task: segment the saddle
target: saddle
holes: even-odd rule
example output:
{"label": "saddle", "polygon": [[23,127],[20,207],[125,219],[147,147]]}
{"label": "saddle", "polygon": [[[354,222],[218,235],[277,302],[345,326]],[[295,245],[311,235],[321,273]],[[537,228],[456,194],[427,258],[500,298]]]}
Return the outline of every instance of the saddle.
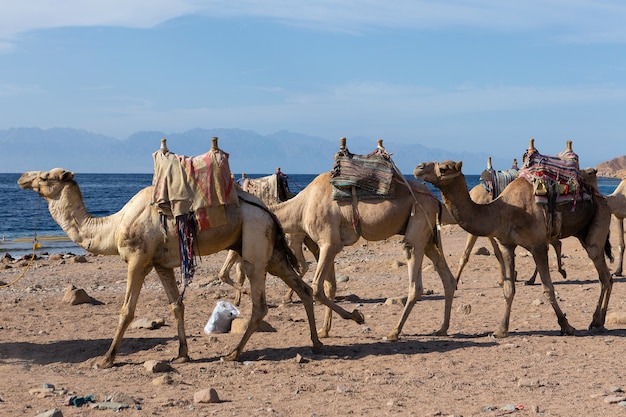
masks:
{"label": "saddle", "polygon": [[189,157],[175,154],[169,151],[165,143],[166,139],[161,140],[162,144],[160,149],[153,153],[154,165],[152,204],[156,204],[163,215],[177,217],[193,214],[196,218],[200,230],[220,226],[226,224],[225,208],[227,204],[238,204],[237,194],[233,190],[233,183],[228,162],[229,154],[217,148],[217,138],[213,138],[213,145],[210,151],[204,154],[193,157]]}
{"label": "saddle", "polygon": [[491,156],[488,159],[487,169],[481,173],[480,178],[479,178],[486,191],[490,193],[492,199],[496,199],[509,184],[518,177],[517,161],[515,159],[511,169],[499,171],[494,170],[491,164]]}
{"label": "saddle", "polygon": [[333,188],[332,196],[334,200],[370,199],[374,198],[387,199],[395,197],[395,187],[393,182],[394,166],[391,160],[391,155],[382,146],[382,140],[378,140],[378,147],[372,152],[366,155],[351,154],[345,145],[345,138],[341,138],[339,151],[334,156],[335,161],[330,177],[330,181]]}
{"label": "saddle", "polygon": [[534,147],[534,140],[531,139],[530,145],[523,157],[523,165],[518,175],[532,183],[537,203],[550,205],[566,203],[583,199],[591,199],[590,195],[584,189],[580,172],[578,155],[572,151],[572,141],[567,141],[567,148],[556,156],[548,156],[540,154]]}

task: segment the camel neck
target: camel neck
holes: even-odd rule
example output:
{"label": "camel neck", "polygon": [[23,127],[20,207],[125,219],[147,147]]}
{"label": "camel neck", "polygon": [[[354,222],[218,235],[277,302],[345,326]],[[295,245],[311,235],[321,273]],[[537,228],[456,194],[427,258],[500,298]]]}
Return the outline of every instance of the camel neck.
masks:
{"label": "camel neck", "polygon": [[493,207],[493,203],[483,204],[478,204],[471,199],[466,182],[465,176],[461,174],[444,184],[440,184],[439,186],[444,204],[461,227],[468,232],[477,236],[490,236],[494,225],[498,220],[493,216],[497,214]]}
{"label": "camel neck", "polygon": [[48,200],[49,210],[53,218],[73,242],[87,251],[96,254],[118,254],[113,243],[114,237],[114,230],[112,226],[116,223],[114,215],[98,218],[92,216],[84,205],[82,194],[77,184],[66,184],[57,197]]}

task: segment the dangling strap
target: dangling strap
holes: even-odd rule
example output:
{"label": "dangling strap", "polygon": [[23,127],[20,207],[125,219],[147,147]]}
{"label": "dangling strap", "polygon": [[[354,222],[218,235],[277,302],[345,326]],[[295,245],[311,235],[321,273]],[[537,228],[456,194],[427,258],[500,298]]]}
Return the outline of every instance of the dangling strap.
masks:
{"label": "dangling strap", "polygon": [[352,185],[351,189],[352,195],[352,206],[353,224],[353,228],[360,238],[362,230],[361,227],[361,221],[360,216],[358,210],[358,200],[357,196],[356,187]]}
{"label": "dangling strap", "polygon": [[183,286],[180,297],[181,302],[186,288],[190,284],[195,273],[196,263],[195,265],[194,248],[194,239],[196,232],[196,222],[195,217],[193,213],[189,214],[176,216],[176,224],[179,241],[179,245],[181,264],[181,271]]}

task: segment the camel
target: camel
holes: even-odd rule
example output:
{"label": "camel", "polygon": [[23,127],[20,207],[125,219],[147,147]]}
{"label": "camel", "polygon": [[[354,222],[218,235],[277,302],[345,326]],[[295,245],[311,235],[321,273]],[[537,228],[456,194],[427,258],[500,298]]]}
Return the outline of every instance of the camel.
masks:
{"label": "camel", "polygon": [[[605,196],[607,203],[618,226],[618,256],[617,267],[613,275],[617,277],[623,276],[623,257],[625,248],[624,237],[624,218],[626,218],[626,177],[624,177],[613,192],[610,194]],[[597,191],[598,189],[597,176],[597,170],[594,168],[588,168],[581,171],[585,182],[594,186]]]}
{"label": "camel", "polygon": [[615,276],[619,277],[623,276],[623,272],[622,268],[623,264],[623,258],[625,249],[624,236],[624,218],[626,218],[626,177],[622,179],[622,180],[611,194],[606,196],[607,203],[618,225],[618,257],[617,268],[614,273]]}
{"label": "camel", "polygon": [[[82,195],[73,173],[60,168],[45,172],[24,172],[17,182],[21,188],[34,190],[47,201],[50,213],[72,241],[90,253],[106,255],[119,255],[127,264],[127,288],[116,331],[109,349],[95,365],[100,368],[112,367],[126,329],[133,320],[140,291],[146,276],[154,268],[165,290],[177,329],[179,346],[177,358],[172,359],[177,363],[190,361],[184,327],[184,306],[173,269],[181,266],[178,238],[174,221],[171,216],[166,219],[166,228],[162,227],[156,205],[151,205],[153,186],[147,187],[140,191],[118,212],[109,216],[97,218],[92,216],[84,205]],[[238,205],[229,203],[226,207],[226,224],[199,231],[195,239],[199,255],[207,255],[228,249],[234,249],[241,255],[246,275],[250,281],[253,308],[249,325],[240,342],[224,359],[235,360],[239,357],[246,343],[268,311],[265,293],[265,278],[267,272],[282,278],[301,298],[306,311],[314,351],[319,352],[323,346],[316,332],[311,288],[303,282],[294,267],[293,253],[288,249],[280,224],[258,198],[237,189]],[[363,315],[356,310],[351,314],[346,312],[345,317],[363,323]]]}
{"label": "camel", "polygon": [[[469,259],[474,246],[479,236],[468,234],[465,247],[462,255],[459,261],[459,266],[456,275],[457,286],[460,281],[461,274]],[[485,204],[490,203],[493,199],[492,194],[487,190],[483,184],[478,184],[469,191],[470,198],[478,204]],[[501,250],[498,246],[496,239],[492,237],[488,237],[494,252],[494,254],[500,266],[501,275],[496,285],[503,286],[505,275],[505,268],[504,261]],[[561,251],[562,245],[560,240],[553,240],[551,243],[555,251],[557,259],[557,265],[558,271],[564,279],[568,276],[562,265],[562,260]],[[525,281],[525,285],[534,285],[538,271],[536,267],[531,277]],[[449,224],[457,224],[453,216],[441,216],[447,219],[451,218],[453,220],[448,220]],[[487,172],[492,169],[491,158],[489,156],[487,166]],[[517,160],[514,158],[513,167],[517,166]]]}
{"label": "camel", "polygon": [[[335,298],[336,286],[334,260],[344,246],[352,245],[362,238],[368,241],[379,241],[398,234],[403,235],[402,244],[407,261],[409,280],[409,293],[401,317],[395,328],[387,335],[386,340],[398,340],[400,332],[412,309],[423,293],[422,276],[422,261],[425,254],[430,258],[443,283],[445,295],[444,320],[436,335],[446,335],[449,325],[452,302],[456,286],[454,278],[448,267],[440,246],[436,225],[441,204],[425,185],[412,180],[407,182],[395,175],[396,186],[395,199],[362,199],[354,206],[351,201],[335,201],[332,196],[331,173],[327,172],[317,176],[311,183],[290,200],[269,206],[280,222],[286,234],[294,240],[294,249],[302,248],[302,243],[309,237],[312,242],[312,251],[318,260],[312,283],[314,297],[327,305],[323,326],[318,332],[321,337],[328,337],[332,323],[332,310],[343,316],[345,312],[339,307],[328,303]],[[360,234],[355,226],[357,212],[360,225]],[[346,147],[344,138],[341,146]]]}
{"label": "camel", "polygon": [[[576,329],[569,324],[557,301],[550,276],[547,253],[551,237],[544,209],[536,203],[533,187],[525,178],[518,178],[511,183],[498,198],[487,204],[478,204],[470,198],[461,162],[447,160],[441,163],[427,162],[418,164],[413,173],[416,178],[429,182],[440,189],[444,203],[462,228],[473,235],[495,237],[503,250],[506,270],[503,288],[505,303],[504,315],[493,335],[501,339],[508,336],[511,309],[515,291],[515,247],[522,246],[532,254],[543,285],[543,289],[555,312],[563,335],[574,335]],[[558,235],[553,237],[560,239],[570,236],[578,238],[592,260],[597,271],[601,286],[601,293],[589,329],[593,332],[603,331],[613,281],[605,260],[604,254],[611,259],[609,238],[610,220],[610,210],[605,200],[595,194],[592,199],[576,201],[575,211],[572,202],[557,205],[554,217],[562,219]]]}

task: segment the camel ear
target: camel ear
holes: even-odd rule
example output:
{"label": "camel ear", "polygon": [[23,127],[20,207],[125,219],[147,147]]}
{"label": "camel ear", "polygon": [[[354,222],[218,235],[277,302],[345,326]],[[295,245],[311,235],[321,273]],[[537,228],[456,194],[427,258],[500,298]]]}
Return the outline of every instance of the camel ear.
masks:
{"label": "camel ear", "polygon": [[455,166],[458,171],[461,171],[462,165],[462,161],[458,161]]}
{"label": "camel ear", "polygon": [[74,177],[74,173],[70,171],[64,171],[61,176],[61,181],[69,181],[73,179]]}

